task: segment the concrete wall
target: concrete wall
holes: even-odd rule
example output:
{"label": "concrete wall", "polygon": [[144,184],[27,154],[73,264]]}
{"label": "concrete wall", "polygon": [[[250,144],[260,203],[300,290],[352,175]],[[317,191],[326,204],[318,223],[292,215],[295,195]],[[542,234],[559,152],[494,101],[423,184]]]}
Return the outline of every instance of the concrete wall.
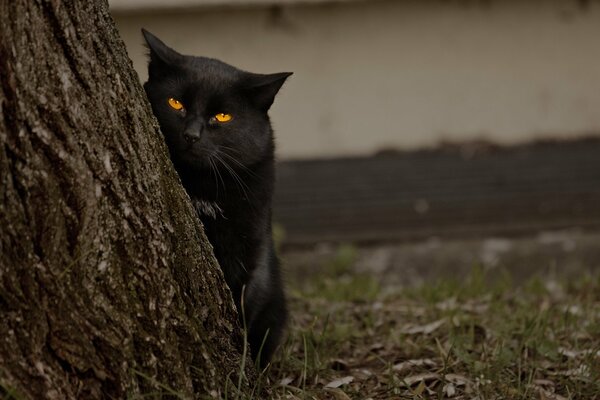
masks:
{"label": "concrete wall", "polygon": [[600,132],[600,3],[564,0],[444,1],[425,0],[372,1],[274,7],[203,7],[181,11],[115,13],[115,18],[141,79],[146,80],[146,62],[140,28],[145,27],[182,53],[212,56],[253,72],[295,71],[294,75],[281,92],[272,111],[281,158],[368,154],[383,148],[408,149],[434,145],[440,142],[485,139],[500,143],[514,143],[540,138],[569,137]]}

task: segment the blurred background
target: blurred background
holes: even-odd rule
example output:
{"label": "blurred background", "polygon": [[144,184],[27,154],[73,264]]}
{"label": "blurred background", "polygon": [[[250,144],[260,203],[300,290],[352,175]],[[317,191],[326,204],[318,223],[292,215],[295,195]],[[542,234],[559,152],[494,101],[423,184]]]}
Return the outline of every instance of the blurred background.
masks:
{"label": "blurred background", "polygon": [[146,51],[140,29],[146,28],[181,53],[217,58],[246,70],[265,73],[294,71],[270,110],[278,145],[279,170],[274,212],[278,235],[289,269],[318,268],[322,260],[345,259],[357,270],[394,271],[401,267],[408,273],[392,278],[404,284],[479,264],[489,269],[507,267],[517,272],[553,269],[577,271],[577,265],[597,265],[600,258],[595,231],[600,225],[600,1],[590,0],[194,0],[110,0],[112,13],[142,82],[146,80]]}

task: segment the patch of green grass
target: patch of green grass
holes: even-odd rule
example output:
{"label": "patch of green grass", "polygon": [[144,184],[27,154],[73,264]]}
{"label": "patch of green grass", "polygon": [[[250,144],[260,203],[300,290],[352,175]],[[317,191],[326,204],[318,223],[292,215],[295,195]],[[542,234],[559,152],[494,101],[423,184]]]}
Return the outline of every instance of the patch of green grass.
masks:
{"label": "patch of green grass", "polygon": [[488,276],[481,265],[477,264],[473,266],[469,275],[460,279],[459,277],[453,278],[441,279],[431,283],[414,288],[407,288],[395,294],[407,298],[430,303],[437,303],[453,297],[460,301],[475,298],[482,296],[496,296],[500,295],[513,286],[512,277],[505,271],[497,272],[493,276]]}
{"label": "patch of green grass", "polygon": [[[400,290],[384,295],[377,284],[370,286],[366,277],[353,277],[347,264],[349,251],[344,249],[344,256],[305,287],[295,291],[291,301],[292,320],[288,337],[264,379],[273,399],[345,399],[349,398],[400,399],[474,398],[487,399],[600,399],[600,281],[598,277],[584,276],[576,281],[549,280],[540,277],[516,285],[508,274],[488,276],[478,267],[465,280],[447,280],[413,289]],[[342,383],[335,380],[351,376],[352,382]],[[325,387],[331,382],[341,385],[334,389]]]}
{"label": "patch of green grass", "polygon": [[380,291],[380,284],[375,278],[367,274],[357,274],[352,272],[351,268],[356,260],[357,254],[357,249],[350,245],[341,245],[337,250],[335,256],[323,266],[322,270],[312,278],[309,284],[300,289],[299,296],[304,297],[319,299],[335,302],[366,302],[375,300]]}
{"label": "patch of green grass", "polygon": [[346,275],[335,278],[330,278],[326,277],[311,289],[303,292],[305,296],[324,299],[330,301],[339,302],[343,301],[352,302],[366,302],[375,300],[380,290],[380,284],[374,279],[367,275],[359,275],[353,276],[349,275]]}

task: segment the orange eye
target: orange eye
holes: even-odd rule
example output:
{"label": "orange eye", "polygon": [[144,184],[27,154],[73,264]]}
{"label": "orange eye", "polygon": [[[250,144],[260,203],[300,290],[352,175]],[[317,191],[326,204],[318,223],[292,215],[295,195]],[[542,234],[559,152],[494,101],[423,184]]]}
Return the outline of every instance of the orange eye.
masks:
{"label": "orange eye", "polygon": [[230,122],[228,121],[232,120],[232,115],[224,113],[218,113],[220,114],[216,114],[214,117],[217,121],[222,123],[226,122]]}
{"label": "orange eye", "polygon": [[168,101],[169,106],[174,109],[178,111],[182,110],[184,108],[182,103],[179,101],[173,98],[169,98]]}

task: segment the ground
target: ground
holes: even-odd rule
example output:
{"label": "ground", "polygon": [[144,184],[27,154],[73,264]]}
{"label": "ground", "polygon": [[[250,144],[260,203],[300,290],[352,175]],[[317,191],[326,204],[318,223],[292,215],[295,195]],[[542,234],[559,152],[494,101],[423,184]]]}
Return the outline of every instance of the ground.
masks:
{"label": "ground", "polygon": [[[407,280],[392,276],[406,274],[410,263],[404,258],[407,270],[378,267],[368,271],[364,259],[379,253],[414,253],[419,246],[433,246],[425,243],[398,246],[389,245],[366,249],[349,246],[330,246],[312,253],[317,263],[308,277],[293,262],[303,264],[302,252],[287,251],[291,314],[289,337],[270,367],[255,384],[258,393],[262,387],[270,387],[270,397],[276,399],[581,399],[600,399],[600,275],[596,266],[585,264],[595,238],[594,234],[577,232],[547,232],[533,237],[514,239],[487,238],[482,240],[442,241],[428,252],[422,251],[426,260],[439,252],[463,248],[463,256],[476,253],[482,256],[459,270],[446,271],[437,278],[422,264],[421,275]],[[535,248],[549,256],[526,254],[547,268],[532,265],[526,272],[504,266],[507,261],[514,260],[528,248]],[[566,258],[544,248],[544,243],[572,255]],[[569,265],[569,271],[561,270],[556,260]],[[408,257],[414,266],[417,259]]]}

